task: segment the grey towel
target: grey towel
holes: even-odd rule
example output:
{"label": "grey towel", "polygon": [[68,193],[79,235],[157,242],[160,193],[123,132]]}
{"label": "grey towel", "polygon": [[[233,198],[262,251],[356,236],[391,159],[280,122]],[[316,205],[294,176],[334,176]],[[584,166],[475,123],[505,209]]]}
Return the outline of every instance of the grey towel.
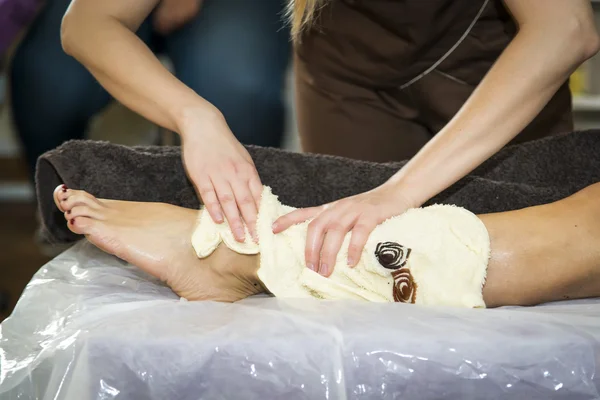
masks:
{"label": "grey towel", "polygon": [[[55,187],[64,182],[69,188],[85,190],[100,198],[152,202],[164,202],[190,208],[198,208],[200,204],[191,184],[186,177],[179,147],[126,147],[105,142],[71,141],[39,158],[37,169],[37,192],[42,219],[41,231],[46,239],[52,242],[71,242],[79,238],[68,230],[63,216],[54,205],[52,194]],[[468,176],[429,202],[456,204],[477,213],[500,212],[551,202],[565,197],[589,185],[600,181],[600,131],[594,130],[552,137],[504,149]],[[328,156],[292,153],[276,149],[249,147],[249,151],[254,160],[264,184],[271,186],[283,203],[298,207],[315,206],[369,190],[381,184],[396,172],[404,163],[379,164]]]}

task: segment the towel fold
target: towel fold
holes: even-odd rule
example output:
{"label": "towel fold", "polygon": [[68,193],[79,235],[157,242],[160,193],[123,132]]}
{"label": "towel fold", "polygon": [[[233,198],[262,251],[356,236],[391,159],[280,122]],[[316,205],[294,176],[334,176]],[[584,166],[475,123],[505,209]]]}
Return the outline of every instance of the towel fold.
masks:
{"label": "towel fold", "polygon": [[[200,204],[193,188],[186,176],[179,147],[127,147],[106,142],[84,141],[71,141],[39,157],[36,175],[38,203],[42,218],[41,233],[50,242],[72,242],[80,238],[68,230],[63,216],[54,205],[52,194],[55,187],[63,183],[71,188],[85,190],[100,198],[135,201],[162,202],[190,208],[198,208]],[[592,130],[556,136],[504,149],[456,184],[427,203],[452,204],[463,207],[477,214],[512,210],[559,200],[593,183],[600,181],[600,130]],[[383,183],[402,166],[405,162],[381,164],[313,154],[300,154],[269,148],[248,147],[264,185],[270,186],[282,203],[295,207],[315,206],[369,190]]]}

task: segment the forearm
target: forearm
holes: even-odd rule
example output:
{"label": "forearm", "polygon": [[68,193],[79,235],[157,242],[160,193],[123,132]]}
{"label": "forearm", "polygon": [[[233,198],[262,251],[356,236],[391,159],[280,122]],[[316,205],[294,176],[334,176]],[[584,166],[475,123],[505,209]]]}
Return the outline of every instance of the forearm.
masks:
{"label": "forearm", "polygon": [[[459,180],[504,146],[529,124],[543,108],[576,67],[592,54],[597,47],[597,36],[588,32],[582,33],[580,27],[542,27],[542,23],[521,26],[519,32],[458,113],[390,182],[398,186],[398,190],[407,193],[416,206],[421,204]],[[586,38],[593,38],[595,42],[590,43]]]}
{"label": "forearm", "polygon": [[105,10],[98,4],[92,4],[87,0],[77,0],[70,8],[63,22],[62,40],[65,50],[83,64],[114,97],[128,107],[161,126],[180,133],[181,120],[190,112],[199,113],[206,112],[207,117],[218,114],[218,111],[175,77],[164,67],[150,50],[134,33],[152,8],[150,3],[145,4],[140,17],[127,20],[121,20],[112,15],[113,10]]}

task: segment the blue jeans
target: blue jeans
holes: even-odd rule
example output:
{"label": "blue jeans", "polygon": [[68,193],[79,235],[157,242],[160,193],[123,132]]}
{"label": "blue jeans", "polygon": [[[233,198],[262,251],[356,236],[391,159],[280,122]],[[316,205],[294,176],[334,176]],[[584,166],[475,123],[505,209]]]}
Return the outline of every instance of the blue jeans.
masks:
{"label": "blue jeans", "polygon": [[[242,143],[273,147],[280,147],[284,128],[284,104],[282,91],[291,50],[289,34],[282,21],[283,0],[205,0],[200,14],[192,21],[177,31],[165,37],[156,36],[148,19],[140,28],[137,34],[153,51],[167,55],[173,63],[176,76],[203,97],[220,109],[234,133]],[[71,0],[47,0],[45,7],[18,48],[13,61],[10,78],[14,119],[32,175],[38,156],[68,140],[82,138],[90,118],[108,104],[112,98],[82,65],[63,52],[60,41],[60,22]]]}

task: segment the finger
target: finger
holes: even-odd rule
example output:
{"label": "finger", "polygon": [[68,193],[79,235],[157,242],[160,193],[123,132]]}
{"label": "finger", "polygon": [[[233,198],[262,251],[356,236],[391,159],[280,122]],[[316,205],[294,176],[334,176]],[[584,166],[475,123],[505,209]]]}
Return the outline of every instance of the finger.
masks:
{"label": "finger", "polygon": [[337,257],[347,233],[351,230],[356,219],[355,213],[347,212],[343,209],[339,210],[336,209],[329,217],[329,223],[326,227],[326,231],[323,245],[320,252],[319,267],[319,273],[322,275],[327,277],[331,275],[336,264]]}
{"label": "finger", "polygon": [[200,196],[203,204],[214,222],[219,224],[224,221],[223,212],[218,198],[211,180],[208,176],[203,177],[205,178],[200,179],[200,183],[197,187]]}
{"label": "finger", "polygon": [[320,214],[317,218],[310,223],[308,227],[305,251],[306,266],[310,269],[316,272],[319,272],[319,260],[327,226],[329,222],[327,218],[329,214]]}
{"label": "finger", "polygon": [[318,260],[319,269],[318,271],[322,276],[329,277],[335,266],[337,255],[340,249],[346,234],[340,230],[333,230],[327,229],[325,233],[322,247],[319,262]]}
{"label": "finger", "polygon": [[[248,181],[248,186],[255,203],[257,215],[259,213],[262,195],[263,190],[263,186],[255,167],[252,163],[250,170],[247,172],[249,176]],[[258,236],[255,224],[254,227],[249,227],[252,235],[255,241],[258,242]]]}
{"label": "finger", "polygon": [[360,259],[364,248],[372,231],[374,230],[377,225],[375,222],[371,223],[364,222],[358,221],[352,229],[352,233],[348,249],[348,258],[347,262],[350,267],[356,266]]}
{"label": "finger", "polygon": [[[260,212],[260,208],[263,189],[263,186],[256,174],[256,177],[250,179],[249,186],[255,201],[258,214]],[[256,242],[258,242],[258,234],[255,227],[255,230],[251,232]]]}
{"label": "finger", "polygon": [[312,207],[310,208],[298,209],[280,217],[274,222],[273,227],[273,233],[277,234],[287,229],[291,226],[297,224],[307,221],[309,219],[313,218],[320,213],[324,209],[321,207]]}
{"label": "finger", "polygon": [[232,183],[232,188],[236,203],[244,222],[248,227],[253,237],[255,238],[257,214],[258,212],[256,204],[249,187],[249,182],[240,180],[238,180]]}
{"label": "finger", "polygon": [[245,242],[245,231],[241,220],[239,211],[231,185],[226,181],[220,178],[218,178],[213,181],[217,196],[234,237],[239,242]]}
{"label": "finger", "polygon": [[255,175],[251,177],[249,181],[249,185],[250,189],[255,201],[258,210],[260,207],[263,189],[263,186],[259,177],[257,173]]}

